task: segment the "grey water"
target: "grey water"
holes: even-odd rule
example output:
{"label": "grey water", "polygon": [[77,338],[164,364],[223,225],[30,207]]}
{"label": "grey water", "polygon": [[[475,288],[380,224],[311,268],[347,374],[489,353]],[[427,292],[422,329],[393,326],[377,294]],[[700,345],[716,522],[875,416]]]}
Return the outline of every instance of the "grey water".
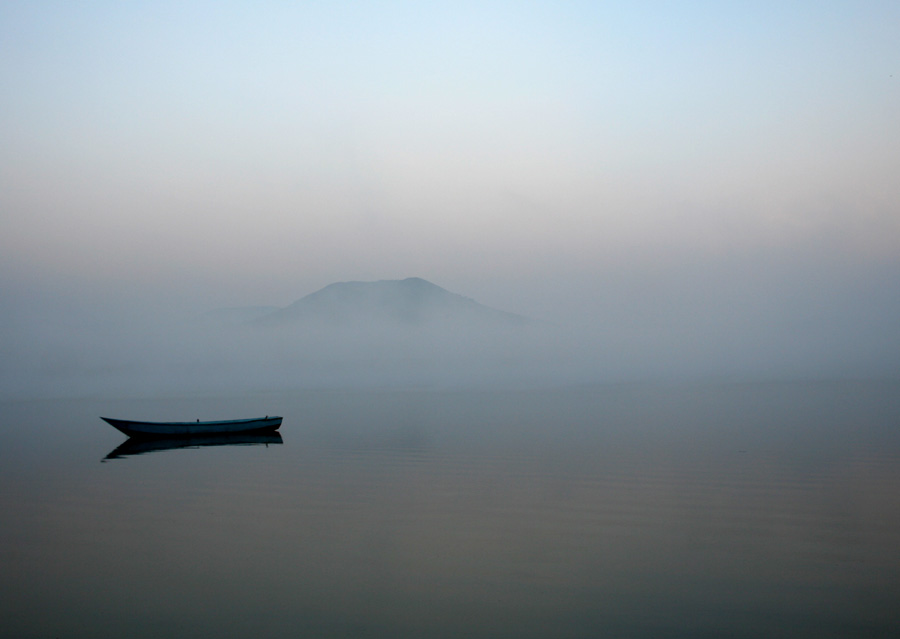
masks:
{"label": "grey water", "polygon": [[[524,390],[307,390],[212,397],[8,401],[0,404],[0,633],[5,637],[572,637],[900,637],[900,382],[833,381],[754,384],[632,384]],[[189,447],[119,448],[126,439],[97,418],[101,415],[139,419],[221,419],[283,414],[281,438]]]}

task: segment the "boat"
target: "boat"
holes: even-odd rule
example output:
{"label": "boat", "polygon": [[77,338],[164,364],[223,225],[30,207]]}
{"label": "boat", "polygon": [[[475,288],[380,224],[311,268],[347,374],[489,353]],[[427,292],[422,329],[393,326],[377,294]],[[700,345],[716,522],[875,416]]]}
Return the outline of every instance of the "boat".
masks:
{"label": "boat", "polygon": [[261,418],[215,421],[171,422],[153,422],[125,420],[101,417],[105,421],[120,431],[132,437],[185,437],[217,434],[254,433],[276,431],[281,425],[283,417],[278,416],[268,416]]}
{"label": "boat", "polygon": [[175,437],[171,436],[147,437],[130,437],[108,454],[103,461],[128,457],[149,453],[180,449],[195,449],[213,446],[229,446],[278,445],[283,444],[283,439],[279,433],[272,431],[268,432],[258,432]]}

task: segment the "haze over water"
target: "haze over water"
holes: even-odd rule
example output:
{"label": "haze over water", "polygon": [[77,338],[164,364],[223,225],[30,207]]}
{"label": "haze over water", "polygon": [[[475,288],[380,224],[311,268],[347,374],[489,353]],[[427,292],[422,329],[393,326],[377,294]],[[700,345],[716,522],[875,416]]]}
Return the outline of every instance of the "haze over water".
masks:
{"label": "haze over water", "polygon": [[[438,3],[49,2],[0,4],[0,620],[1,632],[17,637],[208,636],[438,637],[897,636],[898,632],[900,391],[900,5],[893,2],[802,2]],[[230,419],[283,414],[282,439],[167,443],[127,442],[98,416],[154,420]]]}
{"label": "haze over water", "polygon": [[0,10],[0,291],[0,381],[5,396],[86,392],[106,386],[139,368],[148,393],[179,372],[223,357],[243,361],[264,348],[224,343],[186,329],[192,320],[219,308],[284,307],[335,282],[420,278],[491,307],[560,326],[562,336],[536,336],[521,348],[565,379],[892,377],[900,376],[900,187],[894,171],[900,163],[900,40],[895,2],[802,2],[747,5],[636,3],[389,3],[302,5],[191,2],[5,4]]}

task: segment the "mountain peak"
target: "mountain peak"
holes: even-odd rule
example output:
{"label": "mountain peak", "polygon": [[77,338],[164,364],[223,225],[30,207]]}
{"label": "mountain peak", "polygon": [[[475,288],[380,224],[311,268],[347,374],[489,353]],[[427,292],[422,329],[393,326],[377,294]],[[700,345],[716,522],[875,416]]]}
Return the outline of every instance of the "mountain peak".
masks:
{"label": "mountain peak", "polygon": [[401,280],[382,280],[370,282],[353,281],[333,283],[261,319],[258,323],[269,324],[290,324],[300,322],[317,322],[330,324],[368,324],[376,322],[404,325],[420,325],[445,322],[475,321],[511,325],[527,323],[527,318],[487,307],[418,277],[411,277]]}

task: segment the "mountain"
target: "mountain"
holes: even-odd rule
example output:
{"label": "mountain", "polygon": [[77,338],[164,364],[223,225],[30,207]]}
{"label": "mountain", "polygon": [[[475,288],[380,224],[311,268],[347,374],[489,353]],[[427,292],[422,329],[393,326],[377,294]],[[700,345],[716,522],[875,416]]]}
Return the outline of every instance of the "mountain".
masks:
{"label": "mountain", "polygon": [[427,325],[441,323],[460,323],[465,322],[503,326],[525,325],[529,322],[528,318],[488,307],[419,278],[409,278],[402,280],[384,280],[372,282],[345,282],[335,283],[304,297],[290,305],[253,321],[255,325],[283,325],[312,322],[340,325],[383,323],[397,325]]}

